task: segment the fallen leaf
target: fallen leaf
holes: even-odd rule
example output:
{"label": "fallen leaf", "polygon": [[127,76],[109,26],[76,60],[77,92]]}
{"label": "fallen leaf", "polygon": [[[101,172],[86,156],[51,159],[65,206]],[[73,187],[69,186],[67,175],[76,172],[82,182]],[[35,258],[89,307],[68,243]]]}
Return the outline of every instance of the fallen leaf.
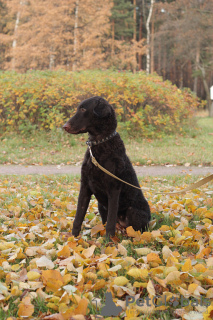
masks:
{"label": "fallen leaf", "polygon": [[29,317],[33,314],[34,310],[34,306],[31,304],[31,300],[30,297],[27,297],[23,298],[23,299],[19,305],[18,314],[18,316],[24,318]]}

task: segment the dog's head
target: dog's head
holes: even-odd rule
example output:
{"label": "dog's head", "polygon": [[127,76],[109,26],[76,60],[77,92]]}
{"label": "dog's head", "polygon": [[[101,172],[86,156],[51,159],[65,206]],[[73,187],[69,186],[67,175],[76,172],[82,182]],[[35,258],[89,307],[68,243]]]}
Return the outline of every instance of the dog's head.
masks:
{"label": "dog's head", "polygon": [[[100,133],[103,128],[104,124],[108,123],[108,124],[116,122],[115,115],[114,111],[112,107],[105,99],[98,96],[94,96],[85,100],[81,102],[77,109],[77,111],[74,116],[67,121],[63,127],[67,132],[73,134],[77,134],[89,132],[94,134],[95,132]],[[116,126],[116,124],[114,129],[115,131]]]}

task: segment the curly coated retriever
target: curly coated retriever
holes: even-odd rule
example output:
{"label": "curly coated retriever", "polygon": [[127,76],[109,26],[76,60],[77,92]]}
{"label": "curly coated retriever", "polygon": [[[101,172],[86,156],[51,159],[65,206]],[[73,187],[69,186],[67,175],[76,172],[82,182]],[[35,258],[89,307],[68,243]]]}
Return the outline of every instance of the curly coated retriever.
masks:
{"label": "curly coated retriever", "polygon": [[[92,163],[90,153],[88,148],[85,155],[81,171],[81,184],[76,214],[73,226],[72,234],[77,237],[80,232],[82,223],[84,219],[92,194],[94,194],[98,201],[98,208],[104,225],[106,222],[106,236],[115,236],[116,223],[118,221],[123,227],[131,226],[136,230],[145,231],[151,218],[148,202],[144,197],[141,190],[137,189],[115,179],[102,171]],[[139,183],[136,174],[130,161],[126,154],[125,147],[120,135],[116,132],[117,122],[114,110],[110,104],[104,99],[98,96],[96,96],[85,100],[78,106],[76,114],[67,121],[63,127],[67,132],[72,134],[89,133],[89,139],[87,143],[91,148],[93,155],[100,165],[121,179],[133,185],[139,187]]]}

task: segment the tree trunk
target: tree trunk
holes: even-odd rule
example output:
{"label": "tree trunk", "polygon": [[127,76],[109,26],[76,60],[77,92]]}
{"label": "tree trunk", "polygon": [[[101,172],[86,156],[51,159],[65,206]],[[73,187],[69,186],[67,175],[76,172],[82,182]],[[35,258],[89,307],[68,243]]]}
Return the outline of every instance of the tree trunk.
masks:
{"label": "tree trunk", "polygon": [[158,64],[157,68],[159,76],[161,73],[161,54],[162,48],[161,50],[161,45],[159,42],[158,49]]}
{"label": "tree trunk", "polygon": [[20,8],[18,12],[17,12],[15,25],[14,30],[14,38],[12,44],[12,60],[11,62],[12,66],[12,70],[15,71],[16,60],[15,55],[16,48],[17,44],[17,40],[18,28],[20,20],[21,11],[21,7],[23,4],[22,0],[21,2],[20,0]]}
{"label": "tree trunk", "polygon": [[[140,16],[140,20],[139,31],[139,42],[142,38],[142,34],[143,20],[143,16],[141,12]],[[139,54],[139,70],[142,70],[142,56],[143,55]]]}
{"label": "tree trunk", "polygon": [[51,47],[50,52],[50,57],[49,66],[49,70],[51,70],[52,71],[54,67],[55,59],[53,52],[53,47]]}
{"label": "tree trunk", "polygon": [[213,117],[213,100],[212,100],[209,107],[209,116],[212,117]]}
{"label": "tree trunk", "polygon": [[[199,70],[198,69],[198,67],[200,59],[200,47],[198,43],[197,45],[196,51],[195,64],[195,71]],[[198,76],[196,75],[194,79],[193,91],[197,94],[198,88]]]}
{"label": "tree trunk", "polygon": [[114,51],[115,43],[115,23],[113,19],[112,24],[112,36],[111,51],[111,58],[112,64],[113,66],[114,59],[114,55],[115,49]]}
{"label": "tree trunk", "polygon": [[213,103],[210,98],[210,89],[207,82],[206,78],[206,74],[205,69],[203,66],[199,65],[199,69],[201,70],[203,83],[206,94],[208,106],[209,113],[209,117],[213,117]]}
{"label": "tree trunk", "polygon": [[76,61],[77,63],[76,58],[77,50],[78,40],[77,35],[78,37],[77,33],[78,27],[78,14],[79,4],[79,0],[76,0],[75,15],[74,33],[74,47],[73,51],[74,59],[72,70],[75,71],[76,69]]}
{"label": "tree trunk", "polygon": [[136,22],[137,24],[136,19],[136,0],[133,0],[134,11],[133,15],[134,25],[134,31],[133,35],[134,45],[134,50],[133,65],[133,73],[135,73],[136,72],[137,62],[136,52],[135,47],[137,38],[136,40]]}
{"label": "tree trunk", "polygon": [[150,72],[150,22],[152,14],[153,8],[153,7],[155,0],[151,0],[151,3],[148,17],[146,22],[147,38],[147,44],[146,59],[147,59],[146,64],[146,73],[149,74]]}
{"label": "tree trunk", "polygon": [[166,79],[166,59],[167,61],[166,57],[167,58],[166,54],[167,56],[166,48],[163,48],[163,60],[162,65],[163,69],[162,70],[163,78],[164,82]]}
{"label": "tree trunk", "polygon": [[151,49],[150,47],[151,51],[151,75],[154,71],[154,17],[153,17],[151,25]]}

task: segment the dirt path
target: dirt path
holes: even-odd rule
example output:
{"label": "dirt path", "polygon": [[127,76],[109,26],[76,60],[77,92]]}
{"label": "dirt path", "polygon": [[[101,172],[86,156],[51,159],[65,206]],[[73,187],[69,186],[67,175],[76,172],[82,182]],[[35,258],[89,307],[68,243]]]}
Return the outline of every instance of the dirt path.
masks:
{"label": "dirt path", "polygon": [[[81,167],[77,166],[73,166],[65,165],[62,166],[58,165],[47,165],[41,166],[37,165],[33,166],[31,165],[27,166],[19,165],[0,165],[0,175],[4,174],[15,175],[26,175],[37,174],[41,175],[60,174],[64,174],[79,175]],[[142,166],[138,167],[134,167],[138,176],[152,176],[175,175],[180,175],[178,174],[184,175],[186,174],[201,175],[205,176],[213,173],[213,167],[195,167],[173,166],[150,166],[148,167]]]}

